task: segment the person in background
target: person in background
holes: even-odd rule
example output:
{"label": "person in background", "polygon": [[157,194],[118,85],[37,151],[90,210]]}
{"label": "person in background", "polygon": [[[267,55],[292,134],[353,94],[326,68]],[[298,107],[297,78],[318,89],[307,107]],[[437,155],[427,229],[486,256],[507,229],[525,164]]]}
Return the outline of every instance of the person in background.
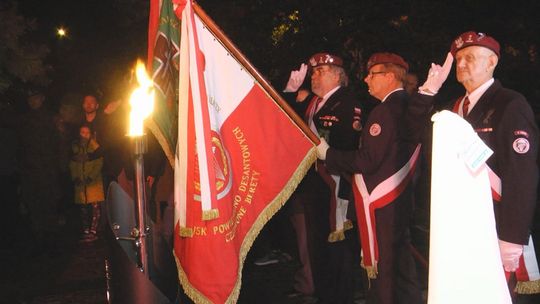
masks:
{"label": "person in background", "polygon": [[418,77],[415,73],[409,72],[408,72],[405,77],[404,84],[404,88],[406,92],[410,95],[411,95],[418,90]]}
{"label": "person in background", "polygon": [[[362,264],[366,268],[371,285],[367,297],[367,303],[390,304],[396,303],[413,304],[422,302],[421,295],[416,276],[416,270],[411,250],[411,240],[409,228],[412,214],[412,183],[409,182],[414,172],[414,166],[419,154],[419,144],[409,137],[407,121],[409,96],[403,87],[408,67],[407,62],[399,55],[385,52],[372,54],[367,64],[368,73],[364,80],[368,84],[369,93],[380,102],[370,113],[363,131],[359,148],[352,150],[347,150],[327,144],[325,138],[321,138],[321,142],[318,146],[318,156],[330,171],[337,172],[343,176],[354,176],[355,201],[363,252]],[[377,187],[378,191],[376,198],[371,195]],[[400,175],[397,171],[406,173]]]}
{"label": "person in background", "polygon": [[96,151],[99,147],[95,139],[92,138],[92,130],[88,124],[83,124],[79,129],[79,140],[72,142],[72,157],[70,163],[70,170],[72,178],[74,184],[75,202],[79,206],[83,232],[82,241],[93,241],[97,239],[97,230],[100,219],[101,211],[100,205],[105,199],[101,172],[103,164],[103,158],[89,159],[89,153]]}
{"label": "person in background", "polygon": [[105,118],[102,112],[97,112],[100,106],[95,95],[89,94],[83,97],[82,105],[83,111],[83,124],[87,124],[92,130],[92,134],[91,135],[98,144],[102,141],[104,141],[103,137],[105,136],[105,121],[104,123]]}
{"label": "person in background", "polygon": [[116,111],[123,103],[121,99],[114,100],[106,104],[103,111],[100,111],[100,105],[95,95],[88,94],[83,97],[82,105],[84,117],[81,124],[88,124],[92,130],[92,138],[98,143],[99,149],[89,155],[90,159],[103,158],[103,167],[102,172],[105,192],[110,182],[116,180],[122,168],[123,160],[121,155],[124,148],[126,129],[127,124],[119,125],[125,122],[122,111]]}
{"label": "person in background", "polygon": [[30,219],[33,236],[33,242],[32,254],[54,253],[59,232],[63,222],[58,211],[62,190],[60,186],[59,135],[55,125],[54,116],[46,107],[46,96],[40,89],[30,89],[27,100],[29,110],[15,121],[19,143],[20,187],[20,202],[23,212]]}

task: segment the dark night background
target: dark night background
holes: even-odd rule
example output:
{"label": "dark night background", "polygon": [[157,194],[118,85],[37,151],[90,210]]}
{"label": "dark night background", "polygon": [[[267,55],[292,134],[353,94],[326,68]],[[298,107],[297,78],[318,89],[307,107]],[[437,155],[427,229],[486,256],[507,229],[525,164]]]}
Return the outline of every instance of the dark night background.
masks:
{"label": "dark night background", "polygon": [[[390,51],[399,53],[410,63],[412,72],[417,72],[422,83],[431,61],[442,62],[452,40],[461,33],[468,30],[481,31],[493,36],[501,43],[502,56],[495,74],[506,86],[522,92],[533,106],[536,112],[540,112],[540,67],[538,49],[540,45],[540,3],[536,1],[505,1],[497,4],[493,1],[479,0],[438,1],[418,0],[401,1],[377,0],[302,1],[297,0],[202,0],[198,2],[256,67],[280,90],[290,71],[315,52],[326,50],[339,54],[346,60],[353,86],[363,98],[367,98],[366,87],[362,80],[365,74],[365,63],[372,53],[378,51]],[[104,103],[127,94],[131,70],[137,58],[146,58],[148,10],[149,2],[144,0],[53,0],[49,1],[21,0],[2,2],[0,10],[0,96],[2,103],[20,104],[28,87],[37,86],[46,90],[52,109],[64,103],[78,104],[80,94],[89,91],[97,91]],[[452,72],[441,94],[445,97],[458,95],[462,92]],[[68,36],[61,39],[56,36],[56,27],[67,27]]]}
{"label": "dark night background", "polygon": [[[419,84],[423,83],[431,62],[442,63],[453,39],[463,32],[471,30],[483,32],[496,38],[501,43],[501,58],[494,75],[506,86],[524,94],[540,120],[540,0],[510,1],[472,0],[252,0],[199,0],[199,4],[251,62],[280,92],[290,73],[315,52],[328,51],[343,57],[354,89],[362,101],[370,101],[363,78],[366,74],[365,64],[372,53],[383,51],[399,53],[409,62],[411,71],[419,75]],[[81,110],[82,94],[95,93],[102,104],[119,99],[126,100],[130,89],[133,68],[138,57],[146,61],[149,0],[0,0],[0,129],[2,137],[0,144],[8,152],[16,149],[17,135],[2,124],[5,117],[22,124],[18,114],[27,114],[26,97],[30,91],[41,90],[47,95],[47,108],[69,123],[74,123]],[[101,303],[105,282],[102,247],[97,246],[80,254],[79,259],[67,259],[74,249],[66,250],[53,258],[49,255],[24,255],[17,251],[19,247],[32,249],[30,241],[21,236],[18,246],[6,256],[1,249],[0,303],[84,303],[78,300],[65,301],[30,302],[26,300],[58,293],[59,298],[76,293],[88,303]],[[259,303],[261,299],[275,300],[290,286],[295,265],[282,263],[271,272],[247,262],[240,303]],[[441,103],[464,93],[452,72],[439,94]],[[13,151],[13,165],[8,157],[0,157],[15,171],[17,155]],[[51,146],[44,138],[37,138],[38,150]],[[1,197],[2,215],[9,215],[6,200]],[[59,37],[56,32],[60,26],[67,30],[67,37]],[[66,215],[70,210],[72,194],[67,192]],[[14,192],[18,191],[17,171],[13,175]],[[62,251],[72,245],[68,242],[61,246]],[[27,235],[26,230],[19,231],[17,235]],[[8,242],[0,241],[0,245],[11,246]],[[59,277],[64,271],[68,272],[65,277]]]}

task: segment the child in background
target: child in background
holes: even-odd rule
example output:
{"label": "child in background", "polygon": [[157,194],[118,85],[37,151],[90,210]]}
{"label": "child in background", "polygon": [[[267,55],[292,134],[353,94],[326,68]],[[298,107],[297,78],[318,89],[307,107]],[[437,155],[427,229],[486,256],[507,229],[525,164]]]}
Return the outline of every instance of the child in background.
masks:
{"label": "child in background", "polygon": [[70,170],[72,179],[74,183],[75,203],[79,205],[83,231],[82,241],[93,241],[97,239],[97,226],[99,222],[100,214],[100,203],[104,201],[104,193],[102,175],[103,157],[90,160],[89,154],[95,152],[99,146],[96,141],[92,138],[92,131],[90,125],[84,124],[79,129],[79,139],[72,143],[72,157],[70,163]]}

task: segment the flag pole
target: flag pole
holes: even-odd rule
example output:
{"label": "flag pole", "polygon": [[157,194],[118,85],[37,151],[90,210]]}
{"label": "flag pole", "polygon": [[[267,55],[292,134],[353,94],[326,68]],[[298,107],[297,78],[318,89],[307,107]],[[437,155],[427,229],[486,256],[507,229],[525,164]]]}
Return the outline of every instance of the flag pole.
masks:
{"label": "flag pole", "polygon": [[139,86],[131,93],[130,100],[131,110],[129,114],[129,130],[128,134],[133,140],[134,161],[135,175],[136,205],[137,212],[136,216],[137,226],[132,233],[135,238],[135,245],[138,249],[139,257],[139,269],[149,278],[148,269],[147,235],[148,231],[146,220],[146,196],[145,185],[144,162],[144,155],[147,151],[147,143],[144,131],[144,120],[153,112],[154,97],[153,84],[146,72],[146,68],[140,59],[136,66],[136,75]]}
{"label": "flag pole", "polygon": [[147,240],[148,230],[146,222],[146,198],[144,166],[144,155],[147,151],[147,146],[146,135],[133,137],[134,154],[135,180],[134,182],[135,186],[137,202],[136,207],[137,215],[136,213],[137,230],[133,232],[135,239],[135,245],[138,249],[139,261],[139,270],[148,278],[149,276],[148,267],[148,249]]}
{"label": "flag pole", "polygon": [[215,23],[197,3],[193,2],[192,6],[194,11],[200,18],[206,26],[220,41],[224,46],[241,64],[270,95],[293,121],[313,143],[318,144],[319,140],[318,136],[312,132],[310,128],[305,123],[301,117],[300,118],[291,107],[281,96],[255,68],[232,42]]}

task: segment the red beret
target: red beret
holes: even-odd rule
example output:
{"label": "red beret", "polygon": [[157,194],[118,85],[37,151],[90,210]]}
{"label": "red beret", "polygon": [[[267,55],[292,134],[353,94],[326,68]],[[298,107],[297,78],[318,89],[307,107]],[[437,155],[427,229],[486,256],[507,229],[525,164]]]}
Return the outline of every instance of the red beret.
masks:
{"label": "red beret", "polygon": [[451,48],[451,52],[454,57],[458,51],[464,48],[471,46],[480,46],[485,47],[493,51],[500,58],[500,46],[498,42],[494,38],[487,35],[483,33],[478,33],[471,31],[462,34],[455,39],[452,43]]}
{"label": "red beret", "polygon": [[312,68],[317,66],[324,65],[328,65],[330,64],[342,67],[343,65],[343,61],[340,57],[327,53],[317,53],[312,56],[309,60],[309,64]]}
{"label": "red beret", "polygon": [[404,68],[407,72],[408,71],[409,66],[405,60],[400,56],[396,54],[384,52],[385,53],[376,53],[372,55],[369,59],[367,64],[367,68],[368,70],[375,65],[380,64],[385,64],[389,63],[397,65]]}

